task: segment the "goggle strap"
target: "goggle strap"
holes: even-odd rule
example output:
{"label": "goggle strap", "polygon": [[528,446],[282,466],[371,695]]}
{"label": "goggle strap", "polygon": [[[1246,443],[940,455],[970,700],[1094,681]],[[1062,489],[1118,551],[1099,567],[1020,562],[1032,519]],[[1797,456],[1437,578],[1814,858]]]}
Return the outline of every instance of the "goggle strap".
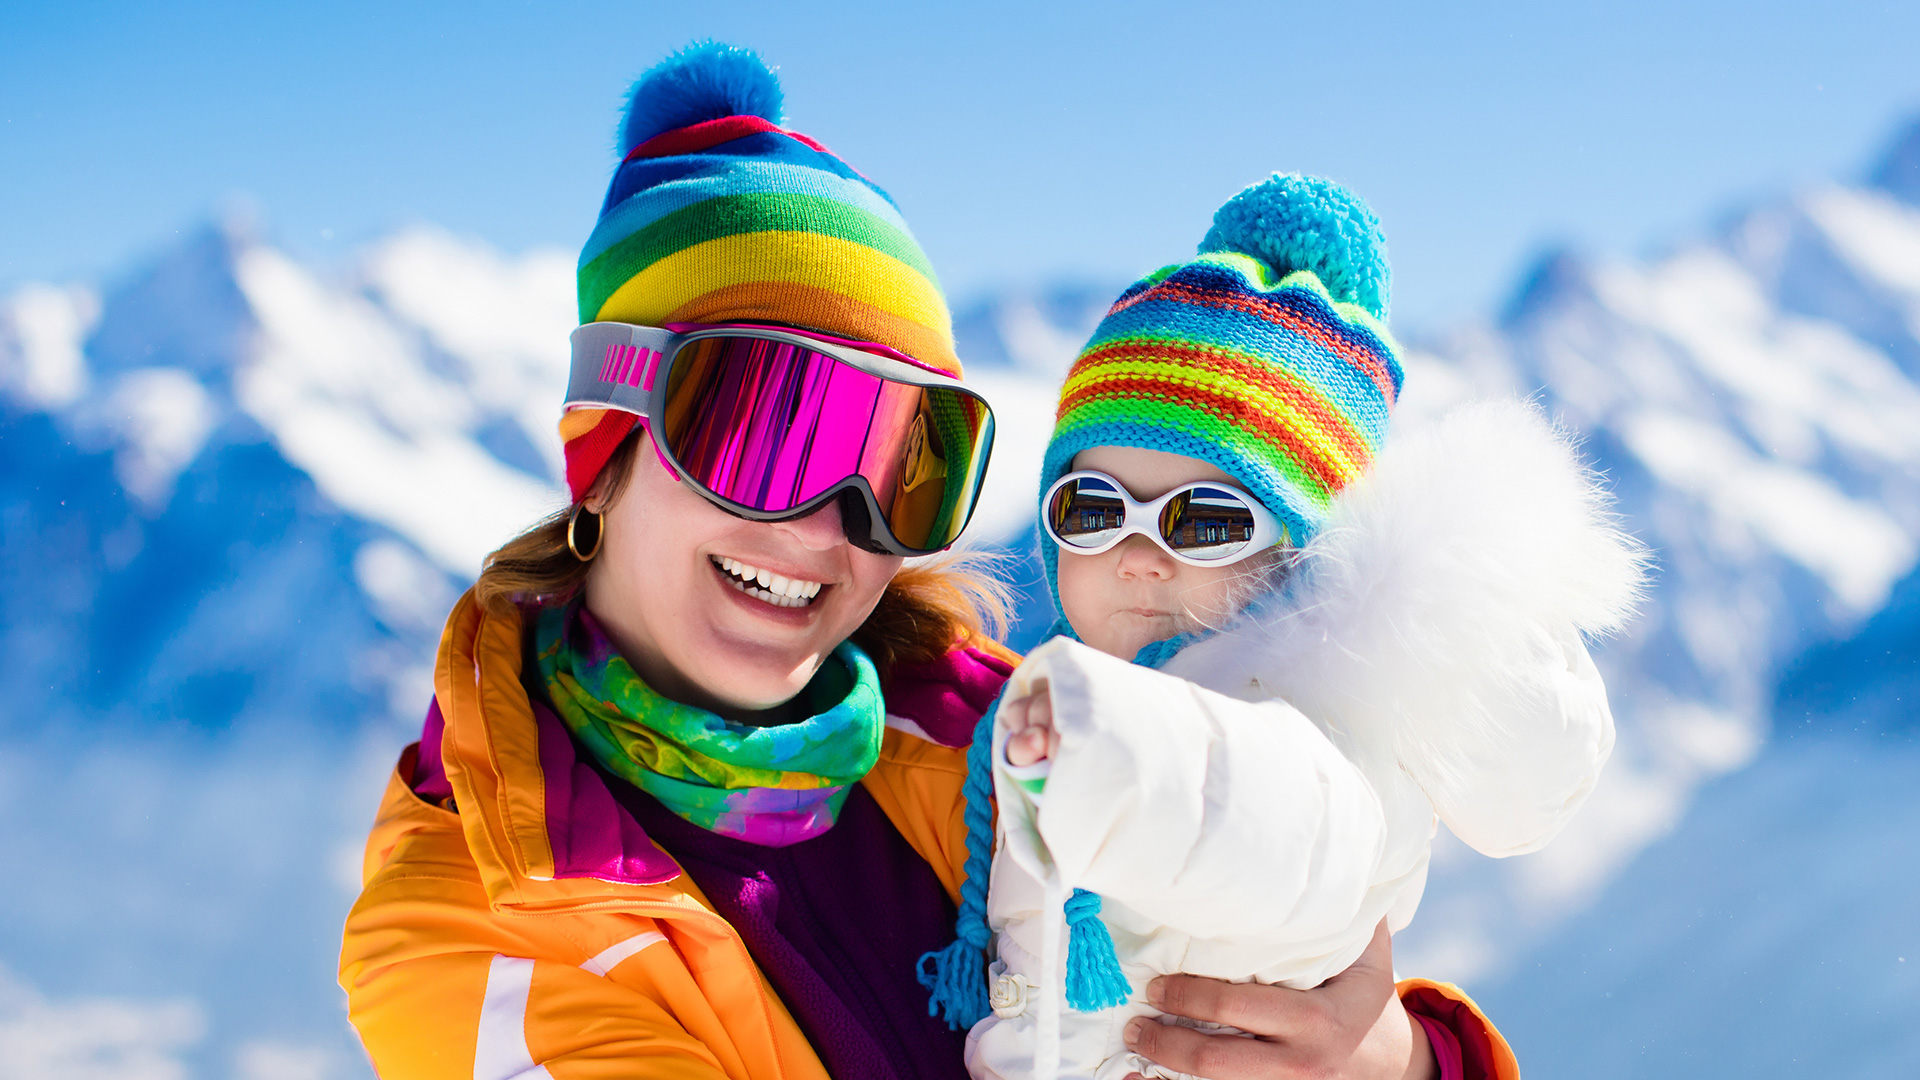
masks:
{"label": "goggle strap", "polygon": [[617,409],[645,418],[656,380],[664,375],[664,361],[676,334],[662,328],[611,322],[584,323],[571,333],[572,356],[565,408],[596,407]]}

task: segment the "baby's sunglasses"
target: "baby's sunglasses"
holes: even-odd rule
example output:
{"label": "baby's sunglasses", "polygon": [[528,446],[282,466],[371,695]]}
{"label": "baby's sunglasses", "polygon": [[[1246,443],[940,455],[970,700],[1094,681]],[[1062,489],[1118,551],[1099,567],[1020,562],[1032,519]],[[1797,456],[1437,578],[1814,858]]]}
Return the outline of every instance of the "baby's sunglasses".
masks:
{"label": "baby's sunglasses", "polygon": [[1116,479],[1100,471],[1084,470],[1067,474],[1048,488],[1043,523],[1050,538],[1065,551],[1086,555],[1103,553],[1134,533],[1147,536],[1175,559],[1193,566],[1223,566],[1239,562],[1272,546],[1290,542],[1285,526],[1258,500],[1231,485],[1207,481],[1184,484],[1147,503],[1136,500]]}
{"label": "baby's sunglasses", "polygon": [[753,325],[670,325],[664,328],[598,321],[572,332],[572,360],[566,407],[612,408],[635,414],[644,422],[663,463],[715,505],[739,517],[759,521],[785,521],[805,516],[838,499],[849,542],[868,550],[910,556],[936,552],[954,544],[975,508],[991,449],[995,422],[986,400],[957,380],[891,349],[793,329]]}

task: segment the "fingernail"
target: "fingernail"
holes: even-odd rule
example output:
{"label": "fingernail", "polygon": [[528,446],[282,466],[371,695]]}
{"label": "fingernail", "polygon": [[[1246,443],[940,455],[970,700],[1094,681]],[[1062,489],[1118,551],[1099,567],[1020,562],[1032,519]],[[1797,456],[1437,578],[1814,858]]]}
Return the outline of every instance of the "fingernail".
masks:
{"label": "fingernail", "polygon": [[1135,1018],[1126,1025],[1124,1033],[1124,1040],[1129,1047],[1136,1045],[1144,1031],[1145,1020],[1141,1018]]}
{"label": "fingernail", "polygon": [[1147,989],[1147,997],[1149,1004],[1157,1008],[1162,1007],[1163,1001],[1162,982],[1158,977],[1149,982]]}

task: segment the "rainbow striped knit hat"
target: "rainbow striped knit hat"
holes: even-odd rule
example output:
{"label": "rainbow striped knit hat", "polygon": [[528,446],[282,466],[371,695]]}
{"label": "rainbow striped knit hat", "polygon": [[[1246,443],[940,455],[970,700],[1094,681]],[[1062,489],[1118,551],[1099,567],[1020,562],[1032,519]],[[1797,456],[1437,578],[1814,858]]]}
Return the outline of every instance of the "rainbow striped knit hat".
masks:
{"label": "rainbow striped knit hat", "polygon": [[[578,263],[579,319],[644,324],[749,322],[799,326],[851,340],[885,345],[958,377],[950,314],[932,268],[888,195],[816,141],[781,127],[783,97],[777,77],[751,52],[714,42],[684,48],[642,75],[631,91],[618,145],[623,156]],[[636,420],[630,413],[582,407],[561,419],[569,487],[577,502]]]}
{"label": "rainbow striped knit hat", "polygon": [[[1240,192],[1219,209],[1195,259],[1162,268],[1134,283],[1116,301],[1070,369],[1062,390],[1055,429],[1043,460],[1041,492],[1069,470],[1075,454],[1092,446],[1119,445],[1166,451],[1211,462],[1230,474],[1282,520],[1296,545],[1306,542],[1324,524],[1332,496],[1367,471],[1384,438],[1403,377],[1396,346],[1386,327],[1389,271],[1378,220],[1361,199],[1330,180],[1278,173]],[[1057,552],[1048,543],[1043,556],[1052,586]]]}

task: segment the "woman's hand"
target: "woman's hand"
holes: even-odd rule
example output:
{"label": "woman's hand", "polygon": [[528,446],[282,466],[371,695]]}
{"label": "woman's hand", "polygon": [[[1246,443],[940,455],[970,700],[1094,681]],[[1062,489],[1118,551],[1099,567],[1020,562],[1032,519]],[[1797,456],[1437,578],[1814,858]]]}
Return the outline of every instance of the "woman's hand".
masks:
{"label": "woman's hand", "polygon": [[1053,757],[1058,751],[1059,737],[1053,726],[1049,685],[1045,679],[1033,682],[1028,696],[1002,704],[1001,719],[1010,732],[1004,751],[1009,765],[1025,767]]}
{"label": "woman's hand", "polygon": [[1438,1070],[1423,1028],[1402,1008],[1393,982],[1390,937],[1383,919],[1366,951],[1350,968],[1314,989],[1305,991],[1179,975],[1157,977],[1148,985],[1148,1001],[1163,1012],[1192,1019],[1231,1025],[1256,1037],[1213,1034],[1138,1018],[1130,1022],[1125,1034],[1127,1047],[1164,1068],[1215,1080],[1258,1080],[1304,1078],[1330,1080],[1435,1080]]}

